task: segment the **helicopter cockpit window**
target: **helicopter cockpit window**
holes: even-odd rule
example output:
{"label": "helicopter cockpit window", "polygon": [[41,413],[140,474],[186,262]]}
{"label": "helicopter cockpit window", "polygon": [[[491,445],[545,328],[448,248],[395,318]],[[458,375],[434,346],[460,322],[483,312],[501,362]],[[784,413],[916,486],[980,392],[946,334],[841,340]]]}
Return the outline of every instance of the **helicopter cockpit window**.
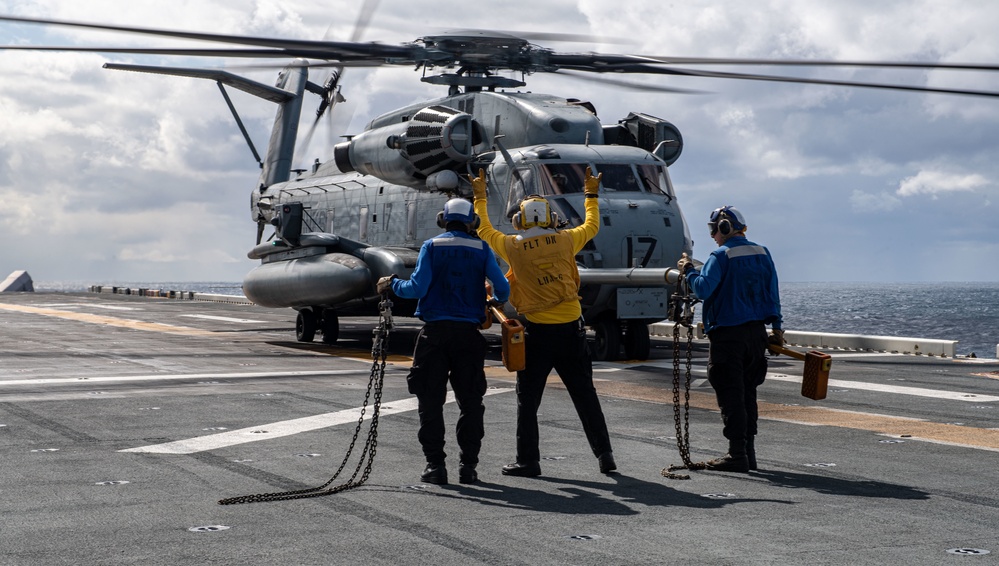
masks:
{"label": "helicopter cockpit window", "polygon": [[553,163],[543,165],[542,169],[544,173],[541,177],[541,194],[546,196],[583,192],[585,164]]}
{"label": "helicopter cockpit window", "polygon": [[640,177],[649,192],[656,194],[664,194],[673,197],[674,196],[667,174],[660,166],[654,165],[638,165],[637,169]]}
{"label": "helicopter cockpit window", "polygon": [[615,191],[641,191],[641,184],[636,177],[633,169],[630,164],[597,164],[599,172],[603,174],[601,184],[604,190]]}
{"label": "helicopter cockpit window", "polygon": [[508,194],[507,211],[507,218],[511,217],[519,208],[520,202],[528,195],[535,194],[539,194],[539,190],[536,185],[535,176],[533,169],[529,167],[518,167],[515,173],[510,176],[510,189]]}

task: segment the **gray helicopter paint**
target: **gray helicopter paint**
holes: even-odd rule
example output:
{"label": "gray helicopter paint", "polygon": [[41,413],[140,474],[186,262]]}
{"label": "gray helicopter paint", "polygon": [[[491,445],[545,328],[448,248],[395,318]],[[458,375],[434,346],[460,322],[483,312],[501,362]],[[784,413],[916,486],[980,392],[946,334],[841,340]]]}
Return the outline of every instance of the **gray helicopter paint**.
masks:
{"label": "gray helicopter paint", "polygon": [[[602,190],[600,201],[601,230],[577,259],[599,281],[582,288],[584,315],[588,321],[640,318],[651,322],[665,318],[664,291],[671,261],[693,246],[670,182],[666,163],[645,148],[605,145],[604,128],[589,105],[550,95],[480,91],[454,95],[401,109],[374,119],[365,132],[337,146],[334,157],[291,180],[291,164],[305,90],[315,91],[304,66],[291,66],[281,73],[276,87],[288,96],[279,102],[259,182],[251,196],[251,217],[262,230],[286,204],[300,203],[304,209],[300,233],[325,234],[337,238],[318,246],[309,245],[277,252],[257,246],[247,254],[263,261],[244,278],[245,296],[262,306],[295,308],[308,312],[371,313],[375,303],[374,284],[378,277],[394,273],[407,278],[415,265],[414,255],[423,241],[441,232],[435,218],[448,197],[471,197],[467,180],[447,192],[430,191],[426,176],[437,174],[434,165],[412,151],[419,145],[433,145],[435,132],[440,132],[440,146],[449,158],[439,165],[466,174],[482,168],[487,172],[490,193],[489,214],[495,226],[507,233],[514,231],[508,219],[521,195],[515,190],[529,171],[540,180],[548,163],[586,165],[598,173],[602,167],[623,166],[636,179],[637,167],[654,166],[661,177],[660,192]],[[572,226],[582,222],[583,194],[549,195],[553,205]],[[252,88],[248,80],[245,89],[267,100],[275,100],[273,91]],[[433,124],[441,119],[460,125],[457,138],[447,138],[455,130]],[[427,116],[429,128],[412,128],[411,119],[418,114]],[[659,291],[643,292],[651,278]],[[537,187],[518,187],[524,193],[540,192]],[[426,143],[414,144],[410,138],[422,136]],[[617,288],[631,289],[618,297]],[[430,107],[451,108],[446,113]],[[638,270],[651,270],[639,278]]]}
{"label": "gray helicopter paint", "polygon": [[604,140],[602,127],[597,116],[578,103],[570,103],[566,99],[547,94],[495,92],[486,91],[462,94],[438,99],[413,105],[384,114],[372,120],[365,129],[370,130],[386,127],[404,122],[424,107],[434,105],[446,106],[471,114],[484,129],[483,143],[480,151],[487,151],[491,140],[498,134],[505,135],[504,144],[510,148],[538,144],[574,143],[584,144],[588,137],[591,144],[602,144]]}
{"label": "gray helicopter paint", "polygon": [[[308,79],[307,68],[290,66],[281,72],[276,87],[294,94],[290,99],[279,104],[261,176],[261,185],[266,186],[289,180],[290,175],[303,95]],[[305,60],[297,60],[296,64],[304,64]]]}
{"label": "gray helicopter paint", "polygon": [[[560,133],[550,138],[578,142],[571,144],[535,144],[510,150],[511,164],[500,153],[485,153],[472,160],[488,171],[490,193],[489,214],[494,225],[507,233],[514,231],[508,220],[514,204],[527,193],[543,192],[535,187],[514,189],[516,179],[509,167],[528,170],[547,163],[577,163],[591,166],[598,173],[601,164],[652,165],[662,172],[662,194],[636,191],[621,196],[606,192],[601,200],[601,230],[590,247],[578,256],[583,266],[593,269],[616,268],[658,268],[663,271],[681,252],[690,252],[691,242],[664,163],[648,151],[639,148],[580,143],[586,141],[602,141],[602,130],[595,116],[585,108],[548,95],[484,93],[480,92],[430,102],[473,111],[480,117],[494,112],[524,116],[522,123],[506,125],[528,139],[524,132],[543,130]],[[354,172],[340,172],[338,166],[326,163],[292,181],[259,190],[274,199],[270,212],[283,202],[301,202],[306,210],[304,231],[330,231],[369,246],[406,246],[414,248],[440,231],[435,222],[436,214],[451,195],[410,189],[416,178],[404,186]],[[296,265],[296,283],[290,287],[282,278],[291,276],[273,267],[259,268],[248,274],[244,290],[252,300],[274,306],[289,306],[300,307],[319,299],[320,290],[336,280],[337,291],[329,291],[330,299],[317,304],[336,305],[349,300],[363,300],[378,276],[369,273],[367,283],[357,271],[345,285],[339,258],[324,262],[314,260]],[[386,154],[402,162],[401,152],[390,150],[389,141],[403,132],[404,119],[427,105],[416,105],[373,120],[370,130],[348,142],[352,163],[369,151],[372,164]],[[582,223],[583,194],[567,194],[551,199],[571,226]],[[622,310],[612,285],[602,285],[586,314],[592,318],[609,311]],[[654,314],[643,308],[633,312],[636,318],[662,319],[666,307]],[[463,183],[457,194],[469,197],[470,187]],[[405,278],[412,267],[401,272],[389,271]],[[398,168],[408,176],[414,168]],[[480,142],[476,149],[492,149]],[[626,298],[629,303],[636,299],[633,293]],[[658,294],[651,302],[661,305]],[[519,107],[520,112],[511,112],[511,106]],[[392,174],[393,180],[407,180]],[[663,217],[677,220],[664,223]]]}

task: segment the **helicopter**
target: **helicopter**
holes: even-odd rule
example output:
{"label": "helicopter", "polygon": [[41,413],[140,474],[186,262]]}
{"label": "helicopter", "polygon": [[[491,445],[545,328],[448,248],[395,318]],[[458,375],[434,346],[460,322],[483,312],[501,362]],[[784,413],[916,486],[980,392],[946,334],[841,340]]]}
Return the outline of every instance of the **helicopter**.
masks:
{"label": "helicopter", "polygon": [[[247,256],[261,263],[244,278],[243,291],[256,305],[296,309],[296,339],[309,343],[319,334],[325,343],[336,343],[340,317],[376,314],[375,280],[385,275],[409,276],[422,241],[440,232],[434,220],[446,199],[472,193],[464,175],[483,169],[488,178],[490,219],[495,227],[512,233],[510,218],[520,200],[531,193],[545,196],[568,226],[582,222],[582,173],[587,166],[604,175],[600,193],[601,231],[578,256],[585,321],[595,331],[595,359],[646,359],[650,348],[648,324],[667,318],[666,301],[676,274],[670,268],[682,253],[692,254],[693,240],[668,172],[680,156],[684,144],[679,129],[665,119],[636,111],[604,125],[589,100],[523,92],[526,76],[541,73],[601,73],[688,76],[858,86],[995,97],[989,92],[690,70],[677,64],[753,64],[759,61],[557,52],[534,44],[518,34],[468,30],[427,35],[407,44],[288,40],[173,31],[4,16],[1,20],[77,27],[250,46],[239,49],[89,49],[102,52],[290,58],[273,87],[216,69],[107,64],[105,68],[216,80],[228,103],[225,85],[278,105],[266,155],[259,159],[261,175],[251,194],[251,220],[257,224],[257,241]],[[328,157],[307,169],[293,169],[300,117],[307,92],[321,98],[317,118],[343,100],[339,83],[342,70],[354,66],[411,66],[423,71],[422,81],[448,89],[446,96],[396,109],[373,119],[363,131],[336,145]],[[332,69],[326,81],[312,82],[309,69]],[[413,304],[399,303],[399,314],[412,314]],[[238,126],[244,130],[237,111],[229,104]],[[274,237],[263,240],[268,227],[274,227]],[[503,71],[522,75],[520,79],[500,75]],[[930,69],[959,65],[927,64]]]}

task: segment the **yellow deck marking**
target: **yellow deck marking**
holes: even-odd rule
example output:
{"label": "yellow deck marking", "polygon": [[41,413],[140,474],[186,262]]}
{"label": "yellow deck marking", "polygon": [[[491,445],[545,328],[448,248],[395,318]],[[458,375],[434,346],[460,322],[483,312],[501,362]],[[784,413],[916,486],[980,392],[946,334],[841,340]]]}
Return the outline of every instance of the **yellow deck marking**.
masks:
{"label": "yellow deck marking", "polygon": [[[813,406],[791,406],[760,401],[758,405],[760,419],[814,426],[829,426],[870,431],[874,433],[897,437],[904,435],[913,439],[999,452],[999,430],[936,423],[919,419],[875,414]],[[593,382],[600,395],[626,399],[672,405],[672,387],[656,387],[598,379]],[[693,408],[714,411],[719,411],[714,393],[691,391],[689,405]],[[503,367],[497,368],[485,368],[487,377],[515,382],[516,374],[506,372]],[[549,385],[563,387],[554,371],[549,377]]]}
{"label": "yellow deck marking", "polygon": [[217,335],[213,332],[189,327],[147,322],[99,315],[45,308],[0,303],[0,309],[52,317],[81,322],[106,325],[130,329],[200,337]]}
{"label": "yellow deck marking", "polygon": [[[999,430],[950,425],[910,418],[881,415],[811,406],[790,406],[759,401],[759,414],[761,419],[816,426],[830,426],[871,431],[875,433],[893,436],[907,435],[915,439],[993,451],[999,451]],[[0,309],[41,315],[88,323],[188,336],[218,336],[219,333],[188,327],[155,323],[46,308],[0,303]],[[594,382],[598,393],[607,396],[672,405],[672,390],[665,387],[654,387],[599,379]],[[691,391],[689,405],[695,409],[718,411],[714,394]],[[486,377],[514,382],[517,375],[501,367],[485,367]],[[328,352],[341,357],[370,359],[370,352],[344,348]],[[387,360],[404,367],[412,364],[409,356],[390,356]],[[553,386],[563,387],[554,372],[548,379]]]}

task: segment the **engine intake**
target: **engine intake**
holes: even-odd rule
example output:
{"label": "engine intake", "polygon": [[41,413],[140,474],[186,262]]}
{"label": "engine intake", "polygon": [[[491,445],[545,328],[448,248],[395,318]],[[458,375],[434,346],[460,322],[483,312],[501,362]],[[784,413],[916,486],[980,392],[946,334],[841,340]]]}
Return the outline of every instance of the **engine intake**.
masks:
{"label": "engine intake", "polygon": [[436,172],[456,168],[470,160],[474,152],[474,147],[481,142],[479,132],[471,115],[448,107],[435,105],[420,110],[408,121],[366,131],[347,142],[339,143],[334,150],[334,158],[339,170],[346,172],[355,171],[395,183],[417,188],[424,188],[427,177]]}

